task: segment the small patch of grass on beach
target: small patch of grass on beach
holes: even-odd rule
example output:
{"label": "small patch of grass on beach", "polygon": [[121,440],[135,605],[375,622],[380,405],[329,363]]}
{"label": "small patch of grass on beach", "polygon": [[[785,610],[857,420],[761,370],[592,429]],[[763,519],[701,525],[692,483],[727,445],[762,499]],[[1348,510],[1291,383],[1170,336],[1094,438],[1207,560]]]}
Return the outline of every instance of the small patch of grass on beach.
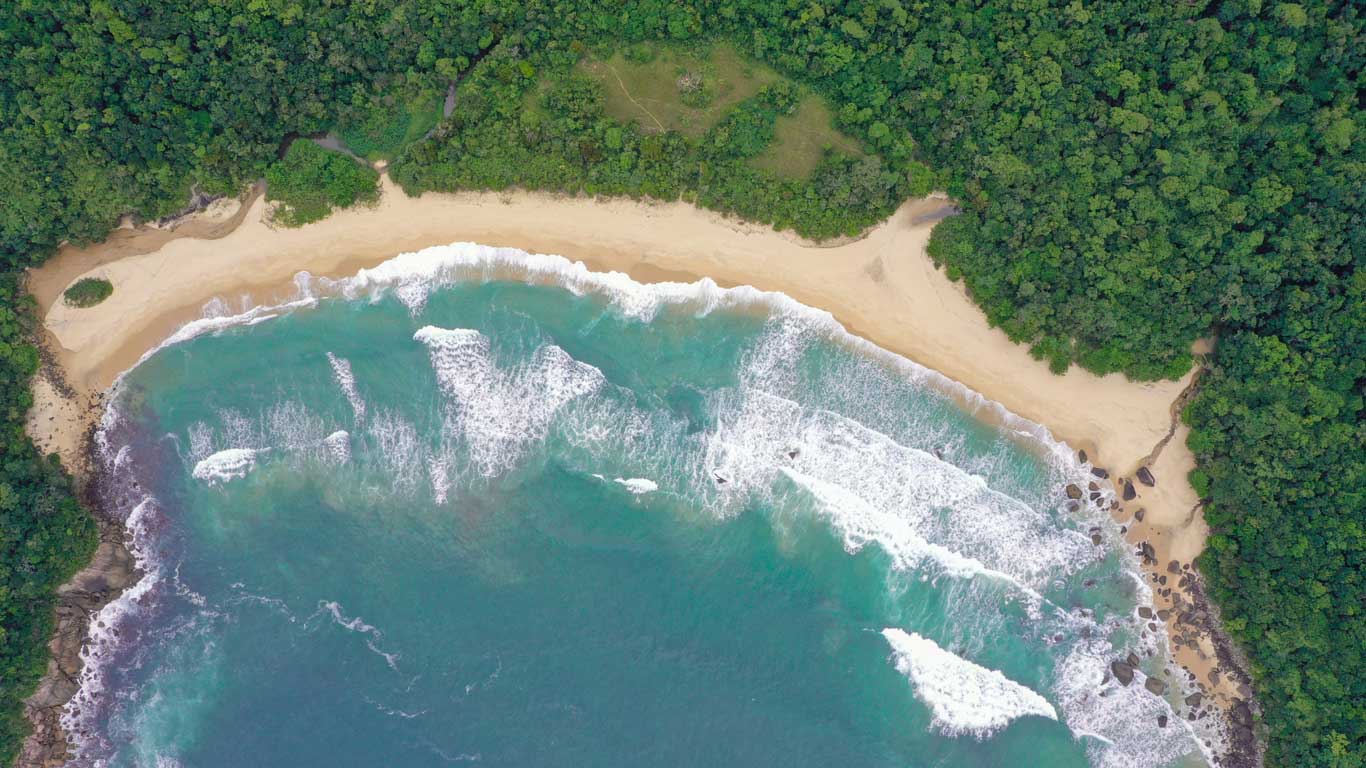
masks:
{"label": "small patch of grass on beach", "polygon": [[102,278],[83,278],[67,288],[63,295],[66,303],[70,306],[81,308],[93,307],[108,298],[113,292],[112,282]]}
{"label": "small patch of grass on beach", "polygon": [[777,117],[774,128],[774,139],[762,153],[752,159],[751,163],[756,167],[791,179],[802,180],[808,179],[821,162],[827,150],[855,157],[863,156],[859,143],[834,127],[834,115],[824,100],[812,92],[802,96],[794,113]]}
{"label": "small patch of grass on beach", "polygon": [[280,203],[273,213],[273,221],[283,226],[294,227],[324,219],[335,208],[345,208],[360,203],[378,200],[378,173],[372,168],[344,154],[327,150],[308,140],[301,139],[293,142],[283,159],[273,164],[267,171],[267,200]]}
{"label": "small patch of grass on beach", "polygon": [[743,58],[731,45],[719,44],[701,53],[664,44],[638,43],[605,59],[587,59],[580,66],[585,73],[603,84],[606,96],[605,112],[609,117],[626,122],[635,121],[647,134],[673,130],[692,137],[700,136],[717,123],[733,106],[757,93],[765,85],[778,81],[782,78],[768,66]]}

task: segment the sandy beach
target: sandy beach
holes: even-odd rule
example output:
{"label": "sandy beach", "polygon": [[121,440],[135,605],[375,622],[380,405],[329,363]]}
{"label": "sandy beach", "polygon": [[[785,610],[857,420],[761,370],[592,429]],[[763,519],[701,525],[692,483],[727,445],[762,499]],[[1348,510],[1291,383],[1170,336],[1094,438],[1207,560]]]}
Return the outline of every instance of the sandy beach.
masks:
{"label": "sandy beach", "polygon": [[[405,252],[461,240],[566,256],[597,270],[623,271],[640,282],[691,281],[706,276],[723,285],[750,284],[829,311],[852,332],[954,379],[1051,432],[1107,470],[1116,490],[1148,466],[1156,486],[1131,481],[1137,496],[1118,511],[1136,548],[1151,544],[1149,570],[1157,608],[1175,639],[1176,659],[1206,687],[1205,703],[1227,708],[1246,694],[1237,671],[1222,663],[1191,561],[1203,549],[1206,531],[1197,496],[1185,478],[1194,465],[1177,412],[1196,371],[1175,382],[1135,383],[1118,374],[1100,377],[1074,367],[1059,377],[988,323],[960,284],[951,282],[925,254],[932,227],[953,210],[949,200],[934,198],[907,202],[887,221],[852,242],[825,246],[678,203],[659,204],[560,197],[521,192],[437,194],[408,198],[383,175],[383,196],[376,206],[345,211],[299,229],[275,229],[266,222],[266,201],[255,193],[239,209],[222,205],[209,217],[192,218],[175,230],[121,229],[105,243],[85,248],[68,247],[29,276],[29,289],[40,301],[53,360],[37,383],[29,432],[75,467],[100,393],[144,354],[218,296],[231,307],[279,301],[293,294],[292,276],[303,270],[318,276],[345,276]],[[58,299],[64,287],[83,276],[105,277],[115,285],[112,297],[93,308],[74,309]]]}

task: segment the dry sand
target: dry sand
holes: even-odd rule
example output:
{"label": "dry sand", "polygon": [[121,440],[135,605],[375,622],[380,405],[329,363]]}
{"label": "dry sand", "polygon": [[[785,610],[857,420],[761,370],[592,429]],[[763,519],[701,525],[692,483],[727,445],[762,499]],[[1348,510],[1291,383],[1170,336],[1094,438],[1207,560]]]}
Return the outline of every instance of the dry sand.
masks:
{"label": "dry sand", "polygon": [[[29,276],[29,286],[43,308],[52,350],[78,401],[86,403],[182,323],[199,316],[206,300],[269,302],[288,297],[296,272],[342,277],[406,251],[462,240],[581,259],[593,269],[622,271],[643,282],[709,277],[723,285],[750,284],[829,311],[851,331],[951,377],[1047,429],[1118,478],[1132,477],[1139,466],[1151,466],[1157,487],[1134,485],[1140,496],[1126,505],[1125,519],[1142,506],[1145,520],[1130,527],[1131,541],[1150,541],[1157,553],[1154,580],[1172,558],[1186,564],[1203,549],[1206,529],[1186,473],[1195,466],[1172,408],[1196,372],[1174,382],[1134,383],[1119,375],[1099,377],[1075,367],[1058,376],[988,323],[960,284],[951,282],[925,254],[933,224],[953,211],[948,201],[934,198],[907,202],[891,218],[856,241],[826,247],[679,203],[657,204],[561,197],[521,192],[405,195],[384,175],[382,199],[375,206],[339,212],[324,221],[296,229],[273,229],[265,220],[266,202],[254,194],[235,216],[202,223],[193,217],[178,230],[121,230],[107,243],[83,249],[67,248]],[[30,426],[36,437],[71,461],[92,409],[74,409],[58,388],[39,382]],[[92,308],[76,309],[57,300],[65,286],[82,276],[103,276],[115,285],[111,298]],[[1178,661],[1206,683],[1216,664],[1209,638],[1177,648]],[[1226,673],[1214,692],[1225,701],[1237,692]],[[1190,630],[1174,626],[1179,611],[1172,611],[1173,637]],[[1158,608],[1172,606],[1159,595]]]}

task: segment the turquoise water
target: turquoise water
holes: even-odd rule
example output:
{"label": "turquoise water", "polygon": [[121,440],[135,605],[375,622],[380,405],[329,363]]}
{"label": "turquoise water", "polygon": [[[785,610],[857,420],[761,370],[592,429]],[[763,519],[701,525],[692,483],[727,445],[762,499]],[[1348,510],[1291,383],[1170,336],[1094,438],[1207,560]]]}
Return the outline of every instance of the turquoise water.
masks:
{"label": "turquoise water", "polygon": [[[122,379],[101,435],[146,578],[103,614],[69,729],[82,734],[76,764],[120,766],[440,766],[458,762],[518,766],[999,766],[1172,765],[1199,751],[1181,722],[1157,729],[1165,701],[1105,674],[1111,659],[1164,647],[1130,617],[1148,599],[1112,523],[1091,506],[1068,510],[1062,488],[1086,473],[1039,429],[993,409],[933,374],[845,335],[828,317],[773,296],[702,286],[647,288],[508,252],[456,246],[411,256],[346,283],[311,282],[329,297],[285,310],[199,323],[200,334],[162,348]],[[1144,669],[1161,675],[1160,653]]]}

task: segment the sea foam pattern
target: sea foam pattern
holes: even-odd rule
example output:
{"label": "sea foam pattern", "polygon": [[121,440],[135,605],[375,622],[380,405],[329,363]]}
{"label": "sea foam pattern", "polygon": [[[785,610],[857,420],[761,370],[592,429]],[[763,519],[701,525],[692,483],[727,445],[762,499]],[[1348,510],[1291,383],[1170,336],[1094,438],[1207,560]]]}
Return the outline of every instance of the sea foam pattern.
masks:
{"label": "sea foam pattern", "polygon": [[896,668],[910,679],[915,687],[917,697],[933,710],[936,725],[949,735],[968,733],[981,738],[991,735],[1017,718],[1035,715],[1057,720],[1056,711],[1046,699],[1028,688],[1010,680],[997,671],[984,668],[943,649],[930,640],[897,628],[887,628],[882,633],[893,650]]}
{"label": "sea foam pattern", "polygon": [[453,400],[448,424],[450,432],[463,438],[468,447],[470,463],[485,477],[494,477],[512,466],[531,444],[543,439],[556,412],[571,400],[598,390],[606,380],[598,369],[575,360],[556,345],[539,347],[528,364],[509,370],[500,370],[493,362],[489,340],[477,331],[427,326],[417,331],[413,338],[428,347],[439,385]]}
{"label": "sea foam pattern", "polygon": [[[1163,766],[1193,750],[1190,730],[1180,720],[1158,737],[1142,725],[1171,710],[1161,699],[1103,678],[1107,660],[1122,652],[1155,650],[1138,642],[1124,617],[1106,617],[1052,600],[1056,586],[1111,555],[1082,532],[1098,526],[1114,547],[1116,527],[1100,509],[1061,510],[1061,486],[1083,476],[1070,451],[1037,425],[1025,422],[942,376],[849,335],[827,314],[752,288],[719,289],[714,283],[639,285],[623,275],[593,273],[562,258],[460,244],[404,255],[346,281],[303,281],[310,293],[377,300],[392,295],[416,318],[410,342],[425,347],[432,375],[441,393],[440,435],[429,434],[420,409],[386,407],[376,394],[368,405],[348,359],[328,352],[328,367],[354,418],[351,426],[287,399],[253,417],[228,410],[183,432],[194,478],[217,487],[248,476],[259,462],[308,459],[365,467],[383,477],[383,491],[427,496],[438,505],[462,501],[469,480],[499,478],[554,440],[557,462],[628,490],[641,506],[679,498],[725,521],[763,504],[804,509],[828,523],[850,553],[879,548],[898,572],[1014,592],[1029,598],[1034,642],[1066,637],[1055,668],[1031,688],[957,655],[916,633],[884,629],[896,661],[942,732],[988,738],[1020,716],[1059,718],[1086,744],[1095,765]],[[545,342],[526,355],[506,354],[479,330],[421,325],[442,285],[511,279],[604,298],[614,313],[645,324],[665,312],[703,316],[726,309],[763,317],[763,333],[743,351],[735,384],[704,393],[702,422],[691,426],[620,391],[599,368]],[[958,430],[915,410],[880,407],[921,392],[960,404],[1000,425],[996,447],[968,446]],[[1045,456],[1048,481],[1041,490],[1001,470],[1007,454],[1023,445]],[[289,305],[201,323],[178,334],[169,344],[317,304],[311,295]],[[969,634],[1006,626],[992,594],[970,591],[962,606]],[[378,647],[379,632],[327,600],[318,609],[342,627],[361,634],[393,667],[397,660]],[[833,346],[848,352],[839,366],[799,364]],[[949,646],[980,660],[971,643],[940,639]]]}

